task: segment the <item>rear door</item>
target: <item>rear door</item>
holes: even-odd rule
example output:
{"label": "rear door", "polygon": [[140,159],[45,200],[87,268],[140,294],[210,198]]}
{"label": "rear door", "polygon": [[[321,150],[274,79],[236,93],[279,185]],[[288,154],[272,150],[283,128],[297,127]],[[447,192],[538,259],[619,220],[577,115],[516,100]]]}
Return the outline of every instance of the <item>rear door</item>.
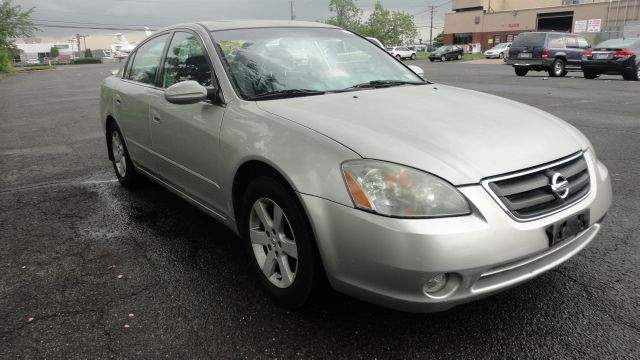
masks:
{"label": "rear door", "polygon": [[[151,107],[151,131],[153,150],[157,157],[162,177],[211,209],[221,209],[218,167],[219,163],[219,131],[226,108],[207,100],[194,104],[171,104],[164,97],[164,92],[159,92],[153,99]],[[194,80],[206,87],[212,85],[215,80],[212,66],[203,41],[196,33],[185,29],[174,32],[163,63],[159,86],[164,89],[181,81]]]}
{"label": "rear door", "polygon": [[566,51],[567,65],[574,67],[579,67],[581,63],[582,59],[582,54],[583,50],[579,47],[578,38],[574,35],[565,35],[564,39],[566,47]]}
{"label": "rear door", "polygon": [[150,151],[151,147],[151,138],[149,128],[149,107],[156,89],[155,83],[162,53],[168,38],[168,34],[162,34],[148,40],[129,56],[127,66],[123,77],[117,86],[114,96],[115,106],[114,114],[117,122],[125,138],[125,142],[131,157],[134,162],[141,167],[153,169],[153,158]]}

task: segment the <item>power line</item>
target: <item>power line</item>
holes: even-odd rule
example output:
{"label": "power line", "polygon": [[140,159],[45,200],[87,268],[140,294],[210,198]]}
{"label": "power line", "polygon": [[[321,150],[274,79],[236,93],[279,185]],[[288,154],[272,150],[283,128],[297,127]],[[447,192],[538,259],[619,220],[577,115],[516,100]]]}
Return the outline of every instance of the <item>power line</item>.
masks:
{"label": "power line", "polygon": [[[77,25],[79,26],[71,25],[45,24],[39,23],[34,23],[34,25],[44,27],[53,28],[76,29],[81,29],[104,30],[115,30],[138,31],[145,31],[145,28],[139,28],[117,27],[105,27],[89,26]],[[156,31],[158,29],[148,29],[152,31]]]}

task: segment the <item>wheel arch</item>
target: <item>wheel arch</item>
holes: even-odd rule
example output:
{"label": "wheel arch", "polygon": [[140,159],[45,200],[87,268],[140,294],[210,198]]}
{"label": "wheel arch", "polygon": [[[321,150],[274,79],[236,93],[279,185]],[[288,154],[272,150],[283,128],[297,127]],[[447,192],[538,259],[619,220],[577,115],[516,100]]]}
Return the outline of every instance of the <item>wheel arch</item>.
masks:
{"label": "wheel arch", "polygon": [[319,261],[323,281],[327,281],[327,277],[325,267],[325,263],[319,248],[315,229],[312,223],[307,209],[298,192],[292,182],[285,176],[283,172],[274,165],[261,159],[251,159],[244,162],[238,167],[233,179],[231,196],[232,208],[238,235],[243,233],[240,227],[241,219],[240,209],[243,195],[251,181],[261,176],[267,176],[279,182],[288,190],[292,192],[293,197],[304,213],[304,218],[309,230],[313,236],[313,250]]}

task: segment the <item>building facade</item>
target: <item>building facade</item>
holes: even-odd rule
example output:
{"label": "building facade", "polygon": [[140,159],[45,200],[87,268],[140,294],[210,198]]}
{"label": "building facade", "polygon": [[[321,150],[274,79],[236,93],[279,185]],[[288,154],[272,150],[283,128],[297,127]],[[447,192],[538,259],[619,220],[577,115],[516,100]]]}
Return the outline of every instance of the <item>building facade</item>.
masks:
{"label": "building facade", "polygon": [[592,42],[618,37],[628,33],[635,34],[633,30],[640,18],[640,0],[491,0],[452,0],[452,13],[445,14],[444,39],[445,44],[472,44],[477,51],[483,51],[501,42],[511,42],[519,33],[535,31],[551,31],[579,33]]}

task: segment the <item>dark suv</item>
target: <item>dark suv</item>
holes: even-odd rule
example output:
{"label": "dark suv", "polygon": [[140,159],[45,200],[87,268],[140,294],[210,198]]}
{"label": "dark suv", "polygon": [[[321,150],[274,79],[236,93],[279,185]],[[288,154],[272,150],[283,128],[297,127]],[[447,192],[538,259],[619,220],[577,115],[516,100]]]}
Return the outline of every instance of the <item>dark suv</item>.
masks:
{"label": "dark suv", "polygon": [[590,47],[586,39],[578,35],[561,33],[547,32],[533,32],[529,33],[522,33],[515,39],[510,49],[508,64],[513,65],[516,75],[521,76],[525,76],[530,70],[539,71],[548,71],[550,77],[561,77],[566,75],[568,71],[572,70],[581,71],[582,52]]}

